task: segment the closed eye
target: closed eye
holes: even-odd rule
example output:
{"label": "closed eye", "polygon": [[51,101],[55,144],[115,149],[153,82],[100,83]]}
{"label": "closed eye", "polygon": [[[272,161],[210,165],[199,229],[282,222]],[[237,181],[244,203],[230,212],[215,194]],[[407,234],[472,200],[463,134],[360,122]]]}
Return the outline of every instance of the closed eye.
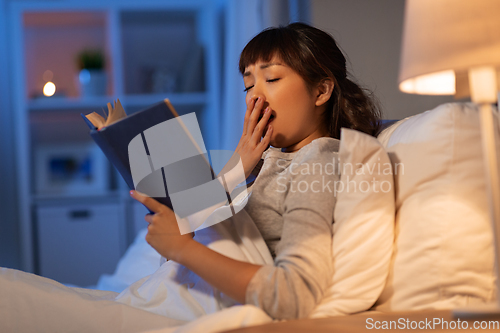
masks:
{"label": "closed eye", "polygon": [[[276,78],[274,79],[269,79],[265,81],[269,83],[275,82],[279,80],[280,80],[280,78]],[[244,92],[248,92],[252,87],[253,89],[253,85],[249,86],[244,89]]]}

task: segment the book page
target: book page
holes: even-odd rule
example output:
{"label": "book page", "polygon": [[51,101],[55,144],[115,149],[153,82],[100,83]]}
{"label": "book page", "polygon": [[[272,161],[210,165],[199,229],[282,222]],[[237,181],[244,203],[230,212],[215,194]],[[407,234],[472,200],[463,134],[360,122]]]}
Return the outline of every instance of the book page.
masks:
{"label": "book page", "polygon": [[108,109],[108,113],[105,118],[96,112],[93,112],[85,116],[95,127],[99,130],[116,122],[122,119],[128,117],[124,110],[119,99],[114,103],[114,107],[111,106],[111,102],[107,104]]}
{"label": "book page", "polygon": [[85,116],[92,124],[95,128],[99,129],[105,126],[106,119],[99,114],[95,112],[92,112],[92,113]]}
{"label": "book page", "polygon": [[107,104],[108,108],[108,116],[107,118],[104,126],[108,126],[116,122],[117,121],[127,117],[127,115],[124,110],[119,99],[114,103],[114,108],[113,106],[112,108],[110,103]]}

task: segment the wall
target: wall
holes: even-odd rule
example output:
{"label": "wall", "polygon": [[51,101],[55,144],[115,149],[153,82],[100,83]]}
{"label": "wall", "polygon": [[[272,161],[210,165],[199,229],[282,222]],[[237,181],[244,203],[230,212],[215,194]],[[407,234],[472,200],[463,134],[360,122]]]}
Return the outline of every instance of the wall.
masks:
{"label": "wall", "polygon": [[7,19],[6,15],[7,5],[6,1],[0,0],[0,267],[20,268],[19,247],[19,235],[17,215],[17,201],[15,167],[13,120],[13,115],[11,111],[11,101],[9,80],[10,74],[9,69],[13,66],[8,66],[7,31]]}
{"label": "wall", "polygon": [[257,34],[265,28],[273,26],[285,25],[292,21],[299,21],[310,22],[309,0],[248,0],[242,1],[226,0],[225,16],[224,57],[223,65],[222,95],[223,107],[221,113],[222,143],[220,149],[234,150],[238,144],[242,131],[246,106],[242,77],[238,70],[239,56],[245,45]]}
{"label": "wall", "polygon": [[372,90],[381,102],[385,119],[399,119],[431,109],[440,104],[454,101],[452,96],[430,96],[410,95],[399,92],[397,81],[404,11],[404,0],[311,0],[311,12],[313,25],[332,34],[350,61],[351,74],[366,87]]}

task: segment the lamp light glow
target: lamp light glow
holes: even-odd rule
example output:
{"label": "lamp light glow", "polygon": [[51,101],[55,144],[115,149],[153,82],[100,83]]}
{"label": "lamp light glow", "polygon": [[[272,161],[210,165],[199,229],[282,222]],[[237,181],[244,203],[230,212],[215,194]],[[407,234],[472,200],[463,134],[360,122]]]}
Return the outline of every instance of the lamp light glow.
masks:
{"label": "lamp light glow", "polygon": [[[465,0],[407,0],[406,2],[400,65],[398,82],[400,90],[407,93],[438,95],[442,94],[455,95],[459,98],[469,96],[469,89],[467,79],[469,69],[484,66],[494,67],[498,74],[500,67],[500,21],[497,16],[500,11],[500,1],[494,0],[469,1]],[[437,80],[432,84],[428,81]]]}
{"label": "lamp light glow", "polygon": [[455,73],[452,69],[440,72],[423,75],[408,79],[400,83],[399,88],[402,92],[414,94],[439,95],[454,95],[456,91],[455,86]]}
{"label": "lamp light glow", "polygon": [[43,94],[48,97],[53,96],[56,90],[56,87],[54,83],[49,81],[49,82],[46,83],[43,88]]}
{"label": "lamp light glow", "polygon": [[477,67],[469,69],[469,78],[471,94],[472,100],[478,103],[492,103],[496,102],[498,89],[497,88],[497,74],[495,68],[491,66],[485,66],[481,67]]}

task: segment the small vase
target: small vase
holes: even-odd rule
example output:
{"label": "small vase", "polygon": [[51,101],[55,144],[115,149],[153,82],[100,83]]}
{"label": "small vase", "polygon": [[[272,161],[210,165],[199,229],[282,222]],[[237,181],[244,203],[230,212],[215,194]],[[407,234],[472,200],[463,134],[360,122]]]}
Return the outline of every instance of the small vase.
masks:
{"label": "small vase", "polygon": [[79,73],[78,77],[80,85],[80,91],[81,97],[86,97],[101,96],[106,94],[107,81],[106,72],[102,70],[93,70],[82,69]]}

